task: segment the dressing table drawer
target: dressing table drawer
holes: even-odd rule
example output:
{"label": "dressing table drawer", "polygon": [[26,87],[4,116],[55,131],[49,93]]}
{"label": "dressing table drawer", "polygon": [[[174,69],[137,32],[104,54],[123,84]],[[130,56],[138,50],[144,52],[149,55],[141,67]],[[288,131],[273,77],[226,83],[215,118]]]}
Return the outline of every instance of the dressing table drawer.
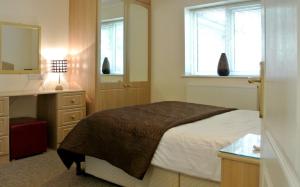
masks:
{"label": "dressing table drawer", "polygon": [[60,144],[63,140],[76,125],[78,123],[73,123],[75,124],[72,124],[64,126],[58,127],[57,132],[57,143]]}
{"label": "dressing table drawer", "polygon": [[9,131],[9,121],[8,117],[0,117],[0,137],[3,136],[7,136]]}
{"label": "dressing table drawer", "polygon": [[84,116],[85,118],[86,113],[86,109],[84,108],[80,108],[76,109],[60,110],[58,112],[58,126],[62,126],[67,123],[73,122],[74,123],[80,121]]}
{"label": "dressing table drawer", "polygon": [[8,136],[3,136],[5,137],[0,137],[0,156],[7,155],[9,154],[9,140]]}
{"label": "dressing table drawer", "polygon": [[59,110],[60,109],[64,109],[80,107],[85,107],[85,97],[84,92],[75,92],[73,93],[66,93],[58,94],[57,105]]}
{"label": "dressing table drawer", "polygon": [[0,97],[0,116],[8,116],[9,110],[9,101],[8,97]]}

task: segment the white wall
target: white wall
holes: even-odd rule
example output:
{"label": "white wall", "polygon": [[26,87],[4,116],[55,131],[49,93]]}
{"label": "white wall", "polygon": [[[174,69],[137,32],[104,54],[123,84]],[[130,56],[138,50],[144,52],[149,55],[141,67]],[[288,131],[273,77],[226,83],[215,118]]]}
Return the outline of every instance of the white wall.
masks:
{"label": "white wall", "polygon": [[[47,79],[48,75],[45,74],[47,70],[46,68],[45,59],[51,60],[57,58],[63,58],[68,53],[68,19],[68,0],[0,0],[0,21],[14,22],[27,24],[40,25],[41,27],[41,49],[43,61],[42,68],[43,77]],[[28,80],[34,77],[25,75],[24,75],[0,75],[0,91],[29,90],[36,89],[43,84],[41,80]],[[56,75],[49,77],[50,79],[56,80]],[[45,82],[49,84],[49,79]]]}
{"label": "white wall", "polygon": [[[186,85],[191,84],[215,85],[240,86],[248,86],[247,79],[235,78],[183,78],[184,70],[184,7],[194,5],[201,3],[209,3],[216,2],[216,0],[151,0],[152,12],[151,11],[152,20],[152,49],[151,47],[152,53],[152,88],[151,93],[153,102],[164,100],[177,100],[186,101]],[[256,102],[256,97],[243,99],[250,99],[250,102]]]}

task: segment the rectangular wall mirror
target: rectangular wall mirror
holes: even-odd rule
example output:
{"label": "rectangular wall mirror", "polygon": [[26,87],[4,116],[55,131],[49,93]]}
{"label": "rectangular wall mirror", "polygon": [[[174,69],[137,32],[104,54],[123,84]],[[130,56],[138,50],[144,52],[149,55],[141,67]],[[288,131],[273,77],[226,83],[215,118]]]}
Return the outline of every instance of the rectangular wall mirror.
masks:
{"label": "rectangular wall mirror", "polygon": [[99,31],[101,31],[100,39],[99,43],[101,44],[99,51],[100,56],[99,60],[101,76],[101,82],[123,82],[124,78],[124,24],[124,0],[101,0],[100,7],[100,18],[101,22],[99,25]]}
{"label": "rectangular wall mirror", "polygon": [[13,23],[5,22],[0,22],[0,73],[8,74],[23,73],[25,74],[30,73],[40,73],[40,26]]}

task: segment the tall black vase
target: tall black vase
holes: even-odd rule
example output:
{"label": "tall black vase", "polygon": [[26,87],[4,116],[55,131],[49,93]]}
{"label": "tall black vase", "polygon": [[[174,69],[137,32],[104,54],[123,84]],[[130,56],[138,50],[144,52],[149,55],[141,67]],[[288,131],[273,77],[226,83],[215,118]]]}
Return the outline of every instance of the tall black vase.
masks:
{"label": "tall black vase", "polygon": [[105,57],[102,65],[102,73],[105,74],[110,74],[110,66],[109,61],[107,57]]}
{"label": "tall black vase", "polygon": [[224,53],[222,53],[219,60],[218,67],[217,71],[219,76],[228,76],[230,72],[229,67],[229,66],[226,54]]}

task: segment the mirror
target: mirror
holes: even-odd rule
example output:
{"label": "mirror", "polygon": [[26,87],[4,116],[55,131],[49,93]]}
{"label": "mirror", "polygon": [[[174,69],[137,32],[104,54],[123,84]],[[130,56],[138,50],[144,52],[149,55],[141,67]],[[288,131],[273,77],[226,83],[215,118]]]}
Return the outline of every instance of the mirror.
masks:
{"label": "mirror", "polygon": [[0,73],[40,73],[40,27],[38,26],[20,24],[4,22],[0,22]]}
{"label": "mirror", "polygon": [[99,3],[100,9],[100,18],[99,31],[101,31],[99,44],[101,44],[99,49],[100,59],[99,57],[100,73],[101,73],[100,80],[102,82],[123,82],[124,78],[124,17],[124,0],[101,0],[101,3]]}
{"label": "mirror", "polygon": [[148,59],[149,61],[148,52],[149,47],[148,40],[148,8],[142,5],[138,4],[131,3],[129,4],[128,19],[128,27],[127,50],[127,55],[128,55],[127,59],[129,75],[129,81],[132,82],[144,81],[148,81]]}

